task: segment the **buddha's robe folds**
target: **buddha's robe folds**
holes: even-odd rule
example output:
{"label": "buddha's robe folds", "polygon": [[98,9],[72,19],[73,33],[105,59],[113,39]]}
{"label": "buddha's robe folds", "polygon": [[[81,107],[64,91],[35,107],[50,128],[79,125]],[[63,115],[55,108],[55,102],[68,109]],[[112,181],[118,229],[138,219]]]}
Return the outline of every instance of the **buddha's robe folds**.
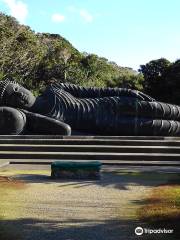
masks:
{"label": "buddha's robe folds", "polygon": [[140,92],[122,88],[87,88],[81,87],[71,84],[65,84],[61,83],[59,84],[53,84],[49,86],[41,96],[48,104],[44,107],[38,109],[38,113],[63,122],[69,125],[74,130],[98,134],[109,135],[163,135],[161,136],[170,135],[175,136],[180,135],[180,107],[175,105],[158,102],[151,98],[151,97]]}

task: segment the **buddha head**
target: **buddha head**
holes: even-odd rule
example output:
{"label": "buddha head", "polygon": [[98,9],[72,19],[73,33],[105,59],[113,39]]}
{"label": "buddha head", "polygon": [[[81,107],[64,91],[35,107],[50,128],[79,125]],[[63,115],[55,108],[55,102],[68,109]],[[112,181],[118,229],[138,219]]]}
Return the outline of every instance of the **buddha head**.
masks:
{"label": "buddha head", "polygon": [[28,90],[17,83],[13,81],[6,80],[4,81],[0,81],[0,105],[13,107],[27,109],[31,108],[35,102],[35,96]]}

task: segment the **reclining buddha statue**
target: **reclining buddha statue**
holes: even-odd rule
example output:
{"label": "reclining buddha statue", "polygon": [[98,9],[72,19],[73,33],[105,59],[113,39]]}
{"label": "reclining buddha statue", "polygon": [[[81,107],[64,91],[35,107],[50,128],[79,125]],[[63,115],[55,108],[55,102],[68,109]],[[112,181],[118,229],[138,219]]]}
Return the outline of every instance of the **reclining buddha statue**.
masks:
{"label": "reclining buddha statue", "polygon": [[180,107],[178,106],[159,102],[147,95],[141,92],[124,88],[88,88],[66,83],[56,83],[50,84],[40,96],[36,97],[29,91],[14,81],[5,80],[0,82],[0,134],[11,134],[15,135],[22,134],[48,134],[71,135],[71,131],[84,134],[115,135],[137,135],[174,136],[180,136]]}

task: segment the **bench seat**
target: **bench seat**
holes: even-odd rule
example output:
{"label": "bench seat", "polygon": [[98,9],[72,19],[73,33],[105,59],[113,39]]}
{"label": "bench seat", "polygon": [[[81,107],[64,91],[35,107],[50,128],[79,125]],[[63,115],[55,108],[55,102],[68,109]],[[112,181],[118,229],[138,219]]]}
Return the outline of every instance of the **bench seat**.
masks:
{"label": "bench seat", "polygon": [[100,179],[101,162],[97,161],[78,162],[72,161],[56,161],[51,163],[51,177],[55,179],[57,178],[66,179]]}

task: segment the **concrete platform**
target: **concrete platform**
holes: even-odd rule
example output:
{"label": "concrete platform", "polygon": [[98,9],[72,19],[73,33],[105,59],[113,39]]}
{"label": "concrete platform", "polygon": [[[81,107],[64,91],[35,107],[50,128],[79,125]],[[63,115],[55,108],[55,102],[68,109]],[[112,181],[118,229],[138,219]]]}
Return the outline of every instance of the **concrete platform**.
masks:
{"label": "concrete platform", "polygon": [[9,160],[1,160],[0,158],[0,168],[8,166],[10,162]]}
{"label": "concrete platform", "polygon": [[[122,165],[124,166],[116,165],[111,166],[113,165],[108,166],[104,165],[102,167],[102,171],[109,172],[117,171],[118,172],[125,172],[129,173],[138,172],[142,173],[143,172],[152,172],[171,173],[180,173],[180,165],[179,167],[167,166],[148,166],[150,167],[144,166],[134,166]],[[4,167],[3,170],[41,170],[45,170],[49,171],[49,176],[51,171],[51,166],[50,164],[46,165],[42,164],[44,165],[38,164],[40,165],[30,164],[11,164]]]}
{"label": "concrete platform", "polygon": [[6,136],[0,136],[0,163],[4,164],[3,161],[12,163],[21,164],[27,163],[28,164],[49,164],[53,161],[59,160],[72,161],[78,160],[79,161],[100,161],[106,165],[116,165],[153,166],[151,165],[160,166],[180,166],[180,137],[168,137],[140,136],[136,137],[132,136],[63,136],[54,135],[56,136],[36,135],[10,136],[4,135]]}

